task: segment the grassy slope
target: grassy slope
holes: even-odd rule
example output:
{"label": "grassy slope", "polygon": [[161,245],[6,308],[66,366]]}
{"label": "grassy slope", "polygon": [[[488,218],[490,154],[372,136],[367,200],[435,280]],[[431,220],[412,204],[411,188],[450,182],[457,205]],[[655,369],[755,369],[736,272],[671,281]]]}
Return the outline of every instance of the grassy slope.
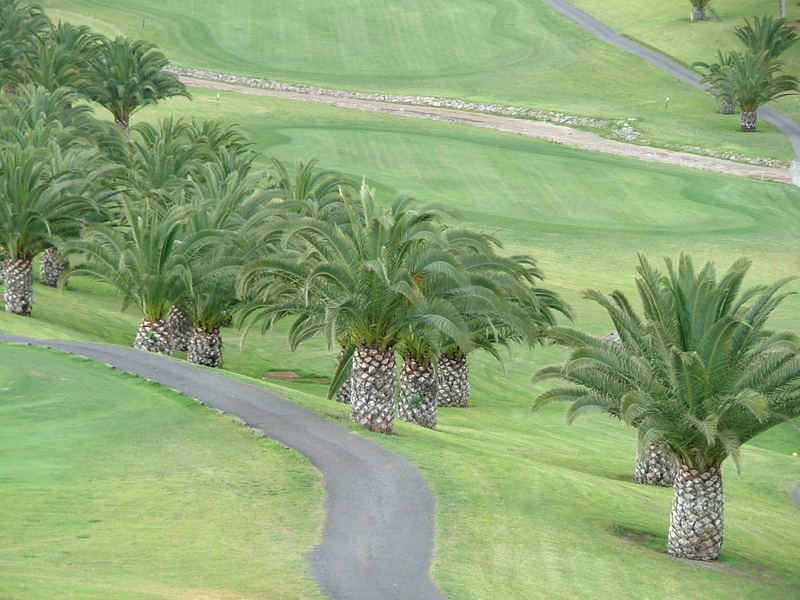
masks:
{"label": "grassy slope", "polygon": [[[800,545],[797,511],[787,493],[800,478],[800,462],[789,453],[800,448],[800,435],[785,427],[770,433],[746,448],[742,475],[726,470],[728,501],[724,564],[733,571],[719,572],[664,556],[671,491],[630,484],[635,442],[631,431],[603,417],[590,418],[566,428],[559,406],[533,415],[528,408],[537,389],[527,383],[534,370],[560,357],[555,348],[531,352],[516,350],[505,375],[485,356],[474,359],[474,406],[468,410],[444,410],[437,433],[399,424],[397,437],[371,437],[417,463],[436,491],[438,525],[434,577],[453,599],[700,597],[705,596],[763,598],[790,597],[800,585],[800,576],[793,553],[775,550]],[[630,291],[635,251],[644,250],[654,257],[686,250],[724,265],[743,253],[756,259],[752,282],[797,273],[798,191],[794,188],[617,159],[461,126],[358,113],[334,108],[225,94],[218,108],[209,94],[198,91],[190,113],[206,117],[216,115],[241,121],[259,148],[285,158],[317,154],[325,164],[359,176],[367,172],[384,193],[416,189],[424,200],[458,205],[471,223],[490,229],[509,242],[509,251],[531,251],[541,258],[551,283],[577,306],[580,326],[599,333],[611,329],[601,314],[578,297],[578,290],[588,285]],[[0,313],[0,330],[128,344],[135,332],[136,314],[118,314],[116,298],[101,286],[80,279],[66,296],[38,287],[34,319],[19,319]],[[268,370],[294,370],[309,375],[330,375],[333,356],[320,344],[309,345],[297,354],[288,353],[282,331],[267,337],[251,336],[240,351],[236,333],[227,331],[227,369],[258,378]],[[272,386],[324,415],[346,424],[346,408],[323,400],[324,385],[307,383]],[[146,118],[189,111],[182,100],[145,112]],[[799,300],[793,298],[777,316],[781,326],[793,327]]]}
{"label": "grassy slope", "polygon": [[0,344],[0,475],[3,509],[0,513],[0,597],[7,600],[92,599],[147,600],[184,598],[216,600],[320,597],[305,571],[305,554],[320,536],[323,496],[318,475],[305,459],[272,441],[257,437],[227,416],[217,415],[190,399],[133,376],[127,376],[90,361],[40,349]]}
{"label": "grassy slope", "polygon": [[[721,20],[698,23],[690,23],[689,18],[690,3],[684,1],[634,3],[627,0],[573,0],[573,4],[609,25],[617,31],[648,44],[688,65],[696,61],[714,61],[717,49],[741,48],[741,43],[733,32],[734,28],[744,24],[744,19],[767,14],[777,16],[777,0],[728,0],[713,4]],[[782,57],[789,73],[800,76],[800,45],[796,45]],[[800,119],[800,95],[776,101],[775,106],[791,115],[796,119]],[[788,21],[800,21],[800,7],[796,2],[786,1]]]}
{"label": "grassy slope", "polygon": [[[175,64],[352,89],[435,95],[501,102],[590,116],[641,119],[637,126],[653,144],[685,144],[786,159],[792,155],[788,141],[775,129],[767,125],[759,135],[743,136],[736,131],[736,121],[713,113],[713,100],[641,61],[595,39],[545,5],[527,0],[466,0],[432,3],[425,0],[342,0],[333,4],[319,0],[296,0],[292,2],[193,0],[47,0],[44,4],[53,17],[88,23],[101,31],[156,40]],[[666,96],[671,98],[670,109],[663,108]]]}

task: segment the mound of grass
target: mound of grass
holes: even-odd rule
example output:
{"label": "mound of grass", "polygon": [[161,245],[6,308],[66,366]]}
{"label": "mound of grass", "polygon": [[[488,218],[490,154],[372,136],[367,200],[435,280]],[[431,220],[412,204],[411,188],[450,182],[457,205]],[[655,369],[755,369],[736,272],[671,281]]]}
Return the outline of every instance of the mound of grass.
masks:
{"label": "mound of grass", "polygon": [[[526,0],[461,0],[454,2],[363,0],[343,0],[333,3],[316,0],[294,0],[290,2],[186,0],[48,0],[43,3],[51,16],[89,25],[106,34],[122,34],[156,41],[176,65],[355,90],[449,97],[503,103],[586,116],[638,120],[634,125],[654,144],[680,144],[790,160],[791,146],[781,133],[765,123],[759,135],[740,136],[730,120],[713,113],[714,100],[631,55],[598,40],[543,3]],[[665,97],[672,98],[665,110]]]}
{"label": "mound of grass", "polygon": [[[562,359],[557,347],[527,351],[516,347],[504,370],[486,356],[472,357],[474,395],[471,409],[444,409],[435,433],[399,423],[398,435],[369,437],[410,459],[430,481],[438,501],[434,577],[447,596],[454,599],[715,597],[790,598],[800,584],[793,548],[800,544],[797,510],[788,493],[800,478],[800,460],[789,455],[800,448],[800,434],[785,426],[772,431],[745,447],[742,475],[727,467],[726,539],[720,569],[670,559],[665,553],[671,491],[632,484],[635,432],[606,417],[587,418],[568,428],[558,406],[533,415],[529,407],[538,390],[528,380],[538,367]],[[689,250],[697,260],[713,259],[725,267],[735,256],[750,255],[755,261],[752,284],[796,273],[800,191],[791,187],[607,157],[517,137],[454,125],[351,112],[343,109],[224,94],[219,108],[210,93],[198,92],[192,105],[177,101],[143,113],[143,119],[182,113],[240,121],[261,150],[290,160],[299,155],[319,155],[323,164],[357,176],[367,173],[387,202],[395,190],[416,190],[423,201],[450,203],[462,209],[468,221],[509,241],[508,252],[530,252],[541,258],[549,283],[575,304],[581,327],[603,334],[612,328],[602,313],[579,299],[579,289],[590,286],[631,292],[636,250],[655,258]],[[27,320],[0,313],[0,331],[131,344],[138,320],[135,314],[119,314],[114,294],[101,285],[78,278],[66,295],[37,285],[33,318]],[[320,342],[290,354],[283,327],[269,336],[251,335],[240,349],[238,332],[226,330],[226,367],[234,376],[260,378],[269,370],[331,375],[335,355]],[[346,407],[324,400],[325,384],[306,381],[261,383],[348,427]],[[794,328],[800,302],[792,297],[776,316],[776,326]]]}
{"label": "mound of grass", "polygon": [[322,597],[305,571],[305,557],[321,536],[323,494],[317,472],[302,457],[179,394],[81,358],[31,347],[0,344],[0,477],[3,507],[0,516],[0,597],[10,600],[49,600],[53,598],[149,600],[169,598],[289,598],[302,599]]}

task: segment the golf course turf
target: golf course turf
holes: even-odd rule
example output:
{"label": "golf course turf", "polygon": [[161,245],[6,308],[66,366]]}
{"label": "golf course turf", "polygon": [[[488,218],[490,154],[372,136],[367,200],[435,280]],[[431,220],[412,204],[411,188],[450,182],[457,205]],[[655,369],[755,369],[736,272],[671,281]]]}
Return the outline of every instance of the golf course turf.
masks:
{"label": "golf course turf", "polygon": [[695,146],[733,153],[790,159],[793,151],[783,135],[765,122],[758,135],[742,135],[737,130],[736,119],[716,114],[713,99],[632,56],[598,40],[542,2],[526,0],[472,0],[432,3],[422,0],[409,0],[400,4],[383,0],[344,0],[333,5],[319,0],[267,3],[256,0],[229,2],[206,0],[48,0],[43,4],[52,17],[87,24],[106,34],[120,34],[157,41],[173,63],[178,65],[352,90],[439,96],[517,105],[590,117],[630,119],[650,144]]}
{"label": "golf course turf", "polygon": [[[675,560],[664,554],[671,491],[632,484],[635,432],[604,416],[589,417],[567,428],[560,406],[533,414],[529,406],[538,390],[528,379],[539,367],[562,358],[559,349],[542,348],[531,351],[516,348],[502,370],[489,357],[473,356],[473,407],[443,410],[437,432],[400,424],[394,437],[362,434],[403,455],[420,469],[436,494],[437,528],[432,576],[447,597],[469,600],[487,598],[697,597],[697,590],[722,597],[789,598],[800,584],[794,553],[778,551],[800,544],[797,511],[789,492],[800,477],[800,462],[790,455],[800,436],[785,426],[758,438],[745,448],[742,475],[726,464],[726,539],[719,571]],[[588,285],[631,292],[635,253],[640,250],[655,258],[688,250],[697,260],[714,259],[722,267],[744,254],[754,259],[751,282],[758,283],[797,273],[798,192],[795,188],[607,157],[522,138],[448,124],[423,122],[286,101],[223,94],[219,107],[212,93],[193,89],[194,103],[178,100],[140,113],[143,120],[187,113],[241,123],[259,150],[288,160],[317,154],[324,165],[359,177],[365,173],[387,203],[396,190],[417,191],[421,201],[446,202],[462,210],[468,222],[492,232],[507,242],[507,252],[530,252],[539,258],[551,285],[573,303],[580,327],[603,334],[611,327],[601,313],[578,296]],[[31,320],[0,313],[0,330],[31,336],[131,344],[138,318],[134,313],[119,313],[117,296],[100,284],[77,278],[65,294],[38,286]],[[312,378],[332,375],[334,355],[320,342],[290,354],[282,328],[268,336],[250,335],[240,350],[236,331],[226,330],[226,370],[261,379],[268,370],[291,370]],[[347,408],[325,400],[325,384],[305,381],[267,385],[322,415],[347,426]],[[799,302],[794,296],[776,314],[776,326],[792,327]]]}

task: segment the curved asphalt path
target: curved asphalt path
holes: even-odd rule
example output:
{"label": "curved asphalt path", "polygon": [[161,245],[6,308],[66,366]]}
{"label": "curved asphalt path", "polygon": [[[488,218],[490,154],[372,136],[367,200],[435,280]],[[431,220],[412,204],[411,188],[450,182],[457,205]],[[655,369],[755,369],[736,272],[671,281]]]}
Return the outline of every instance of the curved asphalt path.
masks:
{"label": "curved asphalt path", "polygon": [[[642,58],[679,79],[699,89],[705,89],[705,85],[700,83],[700,75],[686,67],[665,56],[615,32],[606,25],[565,1],[561,0],[540,0],[575,22],[587,31],[596,37],[619,48]],[[758,112],[760,117],[777,127],[788,137],[795,151],[795,162],[800,162],[800,123],[778,111],[768,107],[761,107]],[[798,183],[796,176],[794,183]]]}
{"label": "curved asphalt path", "polygon": [[31,344],[80,355],[157,382],[194,398],[209,406],[240,417],[249,425],[306,456],[323,473],[326,495],[326,523],[322,542],[311,555],[310,571],[325,595],[335,600],[444,600],[429,577],[434,527],[434,501],[430,488],[417,470],[401,457],[270,392],[186,363],[127,348],[87,343],[43,340],[0,334],[0,341]]}

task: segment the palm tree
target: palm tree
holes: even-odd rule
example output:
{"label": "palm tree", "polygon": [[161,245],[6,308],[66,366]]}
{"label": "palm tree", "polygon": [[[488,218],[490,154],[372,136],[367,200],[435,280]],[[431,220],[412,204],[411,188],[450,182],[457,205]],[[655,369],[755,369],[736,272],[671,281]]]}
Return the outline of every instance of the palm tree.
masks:
{"label": "palm tree", "polygon": [[24,147],[14,144],[5,144],[0,151],[0,245],[5,249],[6,257],[4,264],[5,310],[18,315],[30,316],[33,302],[33,284],[32,263],[33,257],[48,247],[61,235],[69,235],[78,219],[92,209],[93,203],[85,194],[81,179],[87,175],[71,167],[75,163],[81,163],[86,167],[97,164],[97,154],[89,149],[73,149],[64,154],[54,142],[44,147]]}
{"label": "palm tree", "polygon": [[741,132],[757,132],[757,110],[761,105],[798,92],[798,80],[795,76],[780,74],[783,63],[775,60],[767,61],[764,53],[755,54],[748,51],[743,53],[732,51],[729,56],[729,64],[721,69],[717,78],[721,88],[725,90],[739,107],[741,111]]}
{"label": "palm tree", "polygon": [[[665,487],[672,487],[677,469],[677,461],[670,451],[660,442],[655,440],[645,447],[638,447],[634,475],[634,481],[641,484]],[[613,332],[599,338],[607,343],[618,344],[623,343],[617,330]],[[622,419],[619,407],[613,405],[608,412],[612,416]]]}
{"label": "palm tree", "polygon": [[65,255],[80,253],[87,259],[84,263],[69,270],[61,280],[62,287],[73,276],[85,275],[110,284],[123,296],[123,309],[134,303],[144,316],[134,342],[135,348],[168,355],[173,351],[166,319],[169,309],[183,294],[183,275],[193,257],[213,239],[207,232],[188,236],[182,236],[185,228],[186,209],[176,206],[166,210],[150,199],[137,199],[123,198],[120,202],[120,221],[118,225],[102,224],[90,225],[85,228],[81,239],[65,244]]}
{"label": "palm tree", "polygon": [[639,316],[623,293],[615,291],[609,298],[594,290],[585,295],[605,307],[620,334],[621,344],[615,345],[573,329],[555,328],[548,334],[555,340],[574,349],[566,364],[544,368],[536,378],[561,378],[575,385],[546,392],[536,400],[537,408],[554,401],[569,401],[568,420],[592,412],[618,413],[638,430],[640,446],[657,441],[669,448],[679,462],[669,532],[668,551],[675,556],[699,560],[717,560],[723,539],[723,511],[722,462],[730,456],[739,467],[741,445],[769,428],[800,416],[800,359],[796,335],[765,329],[770,315],[790,293],[782,291],[788,280],[740,291],[751,262],[745,259],[737,260],[720,279],[711,263],[696,271],[689,256],[681,256],[677,268],[668,259],[666,276],[655,269],[640,255],[636,284],[645,314]]}
{"label": "palm tree", "polygon": [[692,68],[696,70],[700,70],[705,71],[701,82],[708,85],[707,91],[717,99],[718,103],[718,112],[723,115],[736,114],[736,108],[731,90],[727,88],[728,80],[722,76],[723,70],[731,64],[731,53],[724,53],[718,50],[717,55],[717,62],[713,63],[707,63],[700,61],[693,63]]}
{"label": "palm tree", "polygon": [[734,33],[753,54],[761,54],[766,63],[776,59],[797,42],[798,36],[792,27],[788,26],[783,18],[776,18],[772,16],[755,17],[752,22],[745,18],[745,25],[734,29]]}
{"label": "palm tree", "polygon": [[251,303],[244,312],[244,319],[270,324],[285,316],[298,315],[288,339],[292,348],[316,335],[325,335],[330,345],[343,338],[350,344],[342,359],[333,388],[351,359],[352,380],[351,419],[376,432],[389,434],[393,431],[395,382],[395,350],[405,331],[424,325],[457,341],[461,347],[468,348],[471,343],[463,322],[452,303],[426,296],[427,285],[441,277],[458,281],[458,265],[453,256],[440,247],[442,212],[432,208],[412,209],[409,196],[399,196],[387,212],[376,207],[373,192],[363,184],[358,200],[346,195],[343,202],[349,218],[346,231],[321,219],[303,217],[288,226],[284,238],[286,243],[299,242],[305,250],[303,262],[296,260],[265,259],[249,267],[243,274],[243,287],[251,290]]}
{"label": "palm tree", "polygon": [[[462,312],[471,334],[474,349],[482,349],[501,361],[497,346],[507,346],[511,342],[523,342],[531,346],[540,341],[543,329],[555,324],[556,312],[571,319],[571,310],[554,291],[537,286],[544,276],[532,257],[526,256],[503,257],[496,254],[494,249],[501,247],[497,240],[462,230],[456,230],[448,234],[451,247],[455,249],[459,262],[470,275],[471,289],[482,290],[480,295],[484,302]],[[438,405],[463,408],[468,405],[470,393],[469,367],[466,353],[453,343],[444,343],[438,361],[437,390]]]}
{"label": "palm tree", "polygon": [[690,0],[692,7],[690,15],[690,20],[693,22],[706,20],[707,18],[706,10],[711,0]]}
{"label": "palm tree", "polygon": [[190,98],[188,91],[176,76],[162,69],[169,64],[166,58],[153,44],[140,40],[134,41],[124,37],[118,37],[112,40],[103,38],[91,60],[91,80],[87,87],[89,97],[103,106],[111,112],[115,121],[121,128],[126,139],[130,139],[129,127],[131,115],[143,107],[173,96],[183,96]]}
{"label": "palm tree", "polygon": [[19,82],[18,75],[22,69],[28,55],[33,51],[39,40],[46,32],[50,26],[50,22],[38,4],[28,3],[18,0],[0,0],[0,86],[4,89],[13,89]]}

